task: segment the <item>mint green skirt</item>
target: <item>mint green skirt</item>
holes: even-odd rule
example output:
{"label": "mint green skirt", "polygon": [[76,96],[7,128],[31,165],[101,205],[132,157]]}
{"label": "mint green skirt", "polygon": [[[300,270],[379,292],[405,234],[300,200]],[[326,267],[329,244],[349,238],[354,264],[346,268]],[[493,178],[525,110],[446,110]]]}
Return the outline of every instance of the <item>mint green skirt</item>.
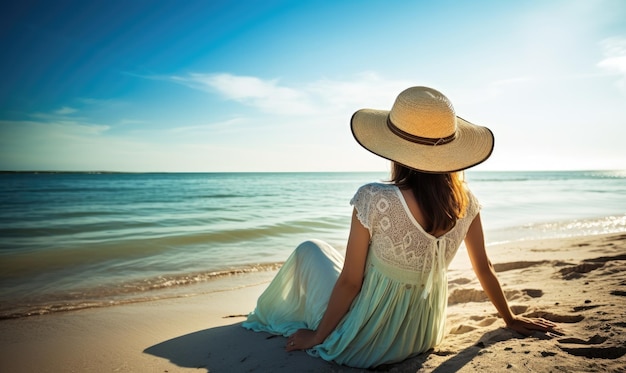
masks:
{"label": "mint green skirt", "polygon": [[[397,362],[430,349],[440,342],[443,337],[447,299],[447,283],[445,269],[439,267],[435,274],[427,274],[395,268],[383,262],[370,253],[368,257],[363,286],[348,312],[337,327],[322,343],[306,351],[311,355],[351,367],[366,368]],[[287,336],[302,328],[316,329],[324,314],[333,288],[343,266],[343,256],[324,241],[313,240],[302,243],[288,259],[265,291],[258,299],[256,308],[243,324],[243,328]]]}

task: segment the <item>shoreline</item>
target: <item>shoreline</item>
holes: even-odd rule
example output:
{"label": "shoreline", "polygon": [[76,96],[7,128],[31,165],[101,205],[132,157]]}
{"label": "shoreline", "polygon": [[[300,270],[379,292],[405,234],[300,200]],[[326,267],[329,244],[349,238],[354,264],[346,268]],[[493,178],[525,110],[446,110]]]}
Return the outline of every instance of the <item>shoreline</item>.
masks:
{"label": "shoreline", "polygon": [[[168,278],[161,276],[154,278],[160,282],[155,284],[148,280],[136,281],[136,283],[142,284],[147,290],[125,293],[111,293],[110,297],[103,296],[99,291],[100,298],[91,297],[85,292],[79,293],[80,299],[76,296],[70,297],[65,293],[46,296],[47,303],[27,304],[21,307],[13,305],[11,309],[7,310],[0,308],[0,321],[71,312],[90,309],[106,308],[171,299],[182,299],[197,296],[206,296],[212,293],[235,290],[239,288],[253,286],[269,282],[283,263],[264,263],[266,264],[252,265],[227,270],[196,274],[187,274],[172,278]],[[159,286],[162,282],[169,282],[174,283]],[[129,284],[121,284],[125,286]]]}
{"label": "shoreline", "polygon": [[[31,293],[27,296],[18,289],[24,289],[21,283],[5,283],[5,290],[12,292],[2,295],[0,301],[0,320],[13,319],[85,309],[99,308],[154,301],[162,299],[179,298],[207,294],[270,281],[284,261],[252,262],[239,265],[194,272],[165,273],[151,277],[131,279],[122,282],[100,283],[96,286],[88,285],[79,276],[71,283],[84,285],[72,288],[51,292]],[[532,246],[532,242],[574,240],[588,236],[598,236],[616,234],[626,230],[626,215],[537,224],[486,231],[486,244],[493,261],[507,260],[510,255],[527,255],[524,248]],[[457,255],[450,265],[449,271],[471,268],[462,243]],[[5,260],[2,267],[7,271],[15,265],[23,267],[24,263],[18,260]],[[346,248],[336,240],[328,242],[342,253]],[[501,247],[505,248],[506,255],[498,257]],[[559,226],[566,226],[565,231],[559,231]],[[30,291],[38,291],[32,283]],[[518,248],[511,252],[507,247]],[[502,241],[501,236],[510,238]],[[283,260],[290,254],[285,253]],[[13,286],[19,286],[17,291]]]}
{"label": "shoreline", "polygon": [[[549,365],[555,372],[578,371],[625,372],[626,363],[626,233],[611,234],[518,242],[489,246],[488,250],[514,312],[525,315],[543,317],[559,323],[566,335],[550,339],[539,336],[523,339],[508,330],[484,295],[471,271],[458,269],[449,271],[449,302],[445,339],[434,350],[384,368],[389,372],[498,371],[542,371]],[[286,353],[283,348],[285,338],[244,330],[240,324],[254,307],[256,300],[269,282],[185,297],[58,313],[16,319],[0,320],[0,371],[21,372],[98,371],[161,372],[209,371],[214,372],[265,371],[356,372],[362,370],[343,367],[311,357],[303,352]]]}

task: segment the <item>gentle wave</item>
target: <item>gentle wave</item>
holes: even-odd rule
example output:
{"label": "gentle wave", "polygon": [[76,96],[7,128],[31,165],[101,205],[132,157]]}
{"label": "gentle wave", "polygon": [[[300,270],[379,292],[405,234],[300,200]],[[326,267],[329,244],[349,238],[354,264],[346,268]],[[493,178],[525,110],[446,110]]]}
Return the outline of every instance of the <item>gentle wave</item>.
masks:
{"label": "gentle wave", "polygon": [[[107,261],[123,262],[129,259],[167,252],[169,248],[179,248],[182,252],[184,247],[201,246],[207,250],[215,246],[254,241],[275,237],[305,234],[312,235],[316,232],[332,231],[345,228],[346,220],[340,217],[335,219],[319,220],[300,220],[286,221],[270,225],[254,226],[243,228],[224,229],[217,231],[192,231],[181,234],[179,226],[157,229],[152,224],[134,223],[122,230],[115,224],[106,224],[98,229],[103,231],[116,229],[115,233],[110,233],[102,237],[89,233],[82,232],[75,227],[53,228],[58,242],[68,235],[66,247],[56,247],[52,250],[21,250],[10,255],[6,255],[0,263],[0,279],[18,276],[36,271],[44,272],[60,268],[70,268],[92,263]],[[41,234],[39,228],[16,228],[2,230],[3,237],[20,236],[24,239],[13,239],[9,249],[13,250],[17,247],[29,248],[36,241],[28,236]],[[135,229],[139,228],[152,227],[151,233],[144,233]],[[85,249],[84,243],[90,243],[91,249]],[[8,251],[5,243],[1,247]],[[90,225],[91,229],[97,225]]]}
{"label": "gentle wave", "polygon": [[583,171],[543,171],[511,172],[506,171],[496,172],[476,172],[471,170],[467,172],[467,178],[473,182],[495,182],[499,183],[520,182],[527,182],[546,181],[550,182],[559,181],[591,180],[612,179],[622,179],[626,178],[626,170],[605,170]]}
{"label": "gentle wave", "polygon": [[489,231],[488,244],[493,245],[521,241],[558,238],[566,238],[601,235],[626,232],[626,214],[624,215],[615,215],[603,217],[587,219],[578,219],[559,221],[527,224],[519,227],[511,227]]}

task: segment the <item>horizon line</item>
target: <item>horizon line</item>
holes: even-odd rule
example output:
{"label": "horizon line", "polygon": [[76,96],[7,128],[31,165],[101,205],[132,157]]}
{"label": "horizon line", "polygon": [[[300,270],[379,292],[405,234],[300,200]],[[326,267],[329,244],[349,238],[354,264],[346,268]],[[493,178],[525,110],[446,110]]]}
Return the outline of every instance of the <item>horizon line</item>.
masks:
{"label": "horizon line", "polygon": [[[0,170],[0,174],[202,174],[251,173],[317,173],[388,173],[388,170],[370,170],[334,171],[120,171],[98,170]],[[475,170],[469,169],[465,172],[509,172],[513,173],[528,172],[626,172],[626,169],[546,169],[506,170]]]}

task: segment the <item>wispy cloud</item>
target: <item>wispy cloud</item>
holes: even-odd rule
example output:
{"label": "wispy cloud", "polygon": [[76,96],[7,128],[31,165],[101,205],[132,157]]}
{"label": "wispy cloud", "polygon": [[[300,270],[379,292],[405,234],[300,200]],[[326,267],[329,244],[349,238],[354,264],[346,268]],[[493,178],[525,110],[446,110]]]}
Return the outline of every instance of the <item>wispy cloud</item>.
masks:
{"label": "wispy cloud", "polygon": [[[132,147],[126,145],[130,141],[109,136],[105,133],[110,129],[107,125],[84,124],[78,122],[64,121],[46,121],[30,120],[16,121],[0,120],[0,168],[10,170],[93,170],[97,169],[110,170],[122,168],[125,163],[129,163],[134,158],[127,155]],[[139,157],[144,156],[139,149],[132,154]]]}
{"label": "wispy cloud", "polygon": [[336,108],[349,108],[353,110],[365,107],[384,109],[390,108],[396,96],[404,89],[418,83],[407,81],[390,80],[382,78],[379,74],[373,72],[364,72],[347,79],[323,79],[309,83],[305,88],[309,92],[324,101],[324,105],[330,105]]}
{"label": "wispy cloud", "polygon": [[262,111],[274,114],[293,115],[305,115],[315,112],[315,108],[306,92],[280,85],[278,79],[266,80],[250,76],[238,76],[226,73],[214,74],[204,74],[194,73],[183,77],[179,76],[171,77],[172,81],[189,86],[191,88],[217,92],[228,99],[259,108]]}
{"label": "wispy cloud", "polygon": [[65,106],[55,111],[54,113],[60,115],[68,115],[77,112],[77,109],[76,109],[69,107]]}
{"label": "wispy cloud", "polygon": [[145,124],[148,122],[144,120],[135,119],[123,118],[116,123],[119,125],[128,125],[141,124]]}
{"label": "wispy cloud", "polygon": [[604,58],[596,65],[610,72],[620,75],[621,77],[617,84],[619,85],[621,89],[626,90],[626,37],[613,37],[602,40],[601,44],[604,54]]}
{"label": "wispy cloud", "polygon": [[252,76],[240,76],[227,73],[211,74],[194,73],[184,76],[171,76],[169,80],[192,88],[209,92],[215,92],[230,100],[236,101],[268,113],[283,115],[306,115],[336,112],[347,107],[351,109],[367,105],[372,106],[381,105],[385,108],[390,106],[390,99],[394,97],[403,89],[412,84],[405,81],[392,81],[383,79],[375,73],[367,72],[355,75],[349,79],[340,79],[336,80],[325,78],[298,86],[289,86],[281,83],[279,79],[264,79]]}
{"label": "wispy cloud", "polygon": [[528,76],[520,76],[522,77],[517,77],[498,80],[491,83],[492,86],[497,87],[501,87],[515,85],[522,84],[530,81],[534,78],[532,78]]}
{"label": "wispy cloud", "polygon": [[216,130],[226,130],[234,128],[238,124],[244,122],[243,118],[233,118],[228,120],[214,123],[203,124],[199,125],[185,126],[175,127],[168,130],[168,132],[178,134],[204,134],[208,132],[215,133]]}
{"label": "wispy cloud", "polygon": [[49,136],[68,138],[75,138],[83,136],[90,136],[99,135],[109,130],[110,126],[106,125],[92,124],[88,124],[75,121],[66,120],[44,121],[8,121],[4,120],[0,122],[0,133],[4,132],[8,136],[9,134],[18,136],[26,135],[26,137],[35,136],[45,138]]}
{"label": "wispy cloud", "polygon": [[19,123],[25,128],[36,128],[40,131],[51,134],[55,133],[61,135],[79,134],[83,135],[92,134],[90,135],[100,134],[110,129],[111,126],[94,123],[89,118],[82,116],[72,116],[79,110],[65,106],[57,110],[50,112],[35,112],[27,115],[34,120],[25,120],[9,122],[10,121],[0,121],[0,124],[5,128],[11,124]]}
{"label": "wispy cloud", "polygon": [[49,112],[42,112],[28,113],[24,119],[20,120],[0,120],[0,132],[9,137],[23,136],[25,138],[45,138],[50,136],[60,138],[75,138],[83,136],[89,136],[100,135],[110,129],[109,125],[94,123],[89,117],[72,115],[80,111],[79,110],[68,106],[64,106],[59,109]]}
{"label": "wispy cloud", "polygon": [[622,56],[618,56],[605,58],[605,59],[598,63],[598,66],[626,75],[626,55]]}

